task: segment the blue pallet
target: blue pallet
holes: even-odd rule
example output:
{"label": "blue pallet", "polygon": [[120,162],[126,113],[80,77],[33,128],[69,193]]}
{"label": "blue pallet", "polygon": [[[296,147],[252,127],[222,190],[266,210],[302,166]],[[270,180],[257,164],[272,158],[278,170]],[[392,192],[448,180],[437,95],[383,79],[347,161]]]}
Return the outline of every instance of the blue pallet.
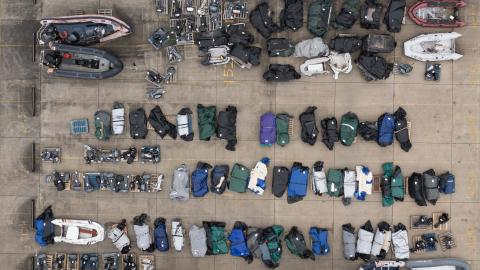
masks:
{"label": "blue pallet", "polygon": [[75,119],[77,120],[72,120],[70,123],[70,129],[72,134],[75,135],[87,134],[89,131],[88,119]]}

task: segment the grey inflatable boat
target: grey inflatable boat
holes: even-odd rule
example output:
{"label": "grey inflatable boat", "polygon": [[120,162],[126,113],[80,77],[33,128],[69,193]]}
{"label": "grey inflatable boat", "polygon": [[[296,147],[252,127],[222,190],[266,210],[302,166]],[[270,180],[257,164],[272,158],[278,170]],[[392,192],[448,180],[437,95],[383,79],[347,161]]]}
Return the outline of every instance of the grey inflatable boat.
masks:
{"label": "grey inflatable boat", "polygon": [[470,270],[471,268],[469,264],[465,261],[460,259],[450,258],[440,258],[436,259],[417,260],[399,261],[372,261],[367,263],[362,266],[359,270],[397,270],[401,269],[420,270]]}

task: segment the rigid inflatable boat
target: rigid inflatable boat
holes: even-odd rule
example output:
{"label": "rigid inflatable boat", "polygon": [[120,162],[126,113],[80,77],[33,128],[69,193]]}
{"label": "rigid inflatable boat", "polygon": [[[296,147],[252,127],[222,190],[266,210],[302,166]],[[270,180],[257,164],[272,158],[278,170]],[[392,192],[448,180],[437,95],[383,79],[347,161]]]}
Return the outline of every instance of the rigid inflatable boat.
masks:
{"label": "rigid inflatable boat", "polygon": [[130,26],[124,22],[114,17],[101,15],[79,15],[75,16],[68,16],[42,19],[40,22],[41,26],[37,33],[37,38],[39,45],[45,45],[52,41],[58,43],[74,45],[90,45],[96,43],[103,42],[124,36],[125,36],[133,32]]}
{"label": "rigid inflatable boat", "polygon": [[56,226],[60,226],[60,235],[56,235],[54,238],[55,243],[59,242],[63,242],[72,244],[83,245],[91,245],[100,242],[104,240],[104,228],[98,223],[87,220],[58,219],[54,219],[51,223]]}
{"label": "rigid inflatable boat", "polygon": [[454,32],[450,32],[448,33],[439,33],[423,34],[413,38],[409,40],[404,43],[404,51],[405,55],[411,58],[421,61],[439,61],[456,60],[460,59],[462,55],[455,52],[455,39],[461,36],[461,34]]}
{"label": "rigid inflatable boat", "polygon": [[459,9],[465,6],[467,4],[462,0],[421,0],[411,6],[408,11],[408,16],[417,24],[426,27],[443,27],[447,28],[456,27],[462,27],[466,24],[459,17]]}
{"label": "rigid inflatable boat", "polygon": [[123,70],[123,63],[116,57],[109,53],[99,49],[86,47],[57,44],[53,44],[50,48],[42,51],[42,64],[48,67],[47,72],[48,73],[58,77],[62,77],[82,79],[103,79],[115,76]]}
{"label": "rigid inflatable boat", "polygon": [[365,264],[358,269],[361,270],[397,270],[401,269],[420,270],[470,270],[471,268],[469,264],[463,260],[459,259],[451,258],[441,258],[437,259],[418,260],[398,261],[372,261]]}

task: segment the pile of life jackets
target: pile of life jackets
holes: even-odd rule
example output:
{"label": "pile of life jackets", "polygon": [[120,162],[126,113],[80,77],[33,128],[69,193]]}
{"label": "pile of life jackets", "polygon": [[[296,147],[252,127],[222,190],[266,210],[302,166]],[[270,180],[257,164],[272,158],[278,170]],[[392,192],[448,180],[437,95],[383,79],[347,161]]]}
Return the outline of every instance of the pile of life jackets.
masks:
{"label": "pile of life jackets", "polygon": [[405,226],[401,223],[392,227],[386,222],[382,221],[378,223],[376,231],[373,227],[369,219],[365,224],[360,227],[355,238],[355,228],[349,223],[342,225],[343,250],[344,258],[348,260],[356,260],[358,257],[365,261],[376,260],[384,260],[390,249],[392,243],[394,255],[397,260],[404,260],[409,258],[410,254],[408,233]]}
{"label": "pile of life jackets", "polygon": [[408,192],[411,198],[415,200],[416,204],[420,206],[427,206],[427,202],[432,203],[430,204],[435,205],[441,193],[446,194],[450,194],[455,193],[455,176],[448,171],[442,174],[437,176],[433,169],[430,169],[420,174],[416,172],[412,173],[408,180]]}
{"label": "pile of life jackets", "polygon": [[284,146],[289,143],[290,139],[289,130],[289,125],[292,120],[292,116],[286,113],[280,113],[276,115],[271,112],[267,112],[260,117],[260,127],[259,138],[261,146],[271,146],[276,143],[280,146]]}

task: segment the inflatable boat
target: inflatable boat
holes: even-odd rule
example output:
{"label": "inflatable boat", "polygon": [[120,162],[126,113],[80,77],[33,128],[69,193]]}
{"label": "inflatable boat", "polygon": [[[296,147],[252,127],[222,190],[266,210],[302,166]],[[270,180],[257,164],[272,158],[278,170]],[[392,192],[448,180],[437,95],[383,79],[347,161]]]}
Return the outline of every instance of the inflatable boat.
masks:
{"label": "inflatable boat", "polygon": [[60,227],[60,234],[54,237],[54,243],[63,242],[72,244],[83,245],[92,245],[96,243],[100,242],[104,240],[104,228],[98,223],[87,220],[58,219],[54,219],[51,223],[56,226]]}
{"label": "inflatable boat", "polygon": [[409,40],[404,43],[404,51],[405,55],[411,58],[421,61],[439,61],[456,60],[460,59],[462,55],[455,52],[455,40],[462,35],[453,31],[448,33],[439,33],[423,34],[413,38]]}
{"label": "inflatable boat", "polygon": [[437,259],[416,260],[400,261],[372,261],[367,263],[359,268],[359,270],[397,270],[401,269],[420,270],[470,270],[471,268],[469,264],[463,260],[459,259],[451,258],[441,258]]}
{"label": "inflatable boat", "polygon": [[103,79],[115,76],[123,70],[123,63],[116,57],[109,53],[99,49],[86,47],[57,44],[53,44],[50,48],[42,51],[42,64],[48,67],[47,72],[48,73],[58,77],[62,77],[82,79]]}
{"label": "inflatable boat", "polygon": [[37,33],[37,38],[39,45],[46,45],[53,41],[58,43],[74,45],[90,45],[96,43],[107,41],[127,35],[133,32],[130,26],[121,20],[114,17],[101,15],[79,15],[75,16],[70,16],[50,18],[45,18],[40,21],[41,26]]}
{"label": "inflatable boat", "polygon": [[466,24],[459,17],[459,9],[465,6],[466,2],[462,0],[421,0],[411,6],[408,11],[408,16],[417,24],[426,27],[443,27],[447,28],[458,27],[462,27]]}

